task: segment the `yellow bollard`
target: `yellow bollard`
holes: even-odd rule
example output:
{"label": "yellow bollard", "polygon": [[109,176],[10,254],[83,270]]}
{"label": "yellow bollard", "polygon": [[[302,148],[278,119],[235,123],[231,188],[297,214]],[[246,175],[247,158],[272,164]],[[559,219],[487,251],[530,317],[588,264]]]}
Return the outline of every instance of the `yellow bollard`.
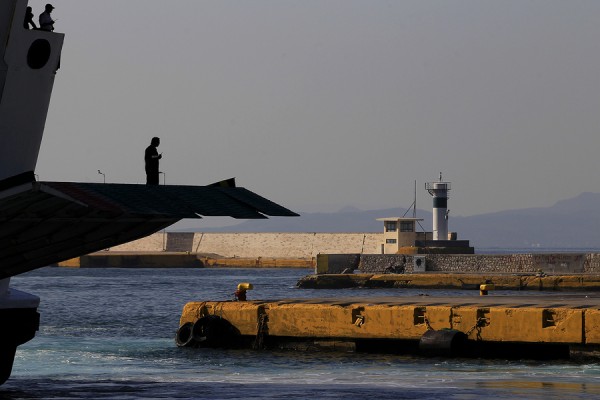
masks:
{"label": "yellow bollard", "polygon": [[238,290],[251,290],[253,289],[253,285],[250,283],[239,283],[237,287]]}
{"label": "yellow bollard", "polygon": [[481,284],[480,287],[480,294],[481,296],[488,295],[488,291],[491,290],[495,290],[495,285],[490,283],[485,283],[487,284]]}
{"label": "yellow bollard", "polygon": [[250,283],[241,283],[237,285],[237,289],[234,294],[236,302],[237,301],[246,301],[246,294],[247,290],[252,290],[254,286]]}

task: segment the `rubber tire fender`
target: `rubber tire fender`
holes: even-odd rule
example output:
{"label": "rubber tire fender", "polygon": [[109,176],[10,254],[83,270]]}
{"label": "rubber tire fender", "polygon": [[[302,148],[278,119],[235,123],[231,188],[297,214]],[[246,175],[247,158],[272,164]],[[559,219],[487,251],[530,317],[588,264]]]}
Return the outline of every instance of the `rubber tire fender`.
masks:
{"label": "rubber tire fender", "polygon": [[230,322],[216,315],[210,315],[198,319],[194,324],[192,330],[192,336],[197,345],[204,347],[234,347],[238,335],[235,328]]}
{"label": "rubber tire fender", "polygon": [[175,339],[176,343],[178,347],[191,347],[194,343],[194,339],[192,333],[194,324],[191,322],[187,322],[178,328]]}

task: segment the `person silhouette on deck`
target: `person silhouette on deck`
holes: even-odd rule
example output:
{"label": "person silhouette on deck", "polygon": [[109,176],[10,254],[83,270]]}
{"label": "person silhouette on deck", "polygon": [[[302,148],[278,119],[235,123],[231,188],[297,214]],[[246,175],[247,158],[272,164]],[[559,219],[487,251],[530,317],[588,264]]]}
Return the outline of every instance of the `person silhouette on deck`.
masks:
{"label": "person silhouette on deck", "polygon": [[160,139],[157,137],[152,138],[150,146],[146,147],[144,161],[145,159],[145,169],[147,178],[146,183],[148,185],[159,185],[159,161],[163,155],[158,153],[157,148],[160,144]]}
{"label": "person silhouette on deck", "polygon": [[39,19],[40,29],[46,31],[50,31],[50,32],[54,31],[54,25],[55,21],[51,18],[51,15],[50,15],[55,7],[54,6],[50,4],[46,4],[45,9],[45,10],[41,15],[40,13]]}
{"label": "person silhouette on deck", "polygon": [[33,12],[32,11],[32,7],[27,7],[26,10],[24,22],[24,28],[28,30],[31,25],[32,29],[37,29],[37,27],[33,20],[34,16]]}

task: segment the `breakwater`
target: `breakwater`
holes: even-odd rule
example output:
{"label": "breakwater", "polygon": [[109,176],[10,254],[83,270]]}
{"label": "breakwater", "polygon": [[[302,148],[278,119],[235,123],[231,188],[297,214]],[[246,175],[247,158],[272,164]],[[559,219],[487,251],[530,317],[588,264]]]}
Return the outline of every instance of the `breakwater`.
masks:
{"label": "breakwater", "polygon": [[106,251],[85,255],[58,263],[58,267],[79,268],[315,268],[315,259],[291,258],[265,258],[261,257],[253,258],[224,258],[217,256],[200,253],[158,252],[114,252]]}
{"label": "breakwater", "polygon": [[[192,232],[180,233],[160,232],[150,236],[86,256],[60,263],[61,266],[96,267],[263,267],[283,267],[316,268],[316,274],[333,274],[347,272],[371,274],[424,272],[429,273],[492,273],[533,274],[537,273],[552,274],[600,274],[600,253],[514,254],[420,254],[412,255],[380,254],[382,233],[214,233]],[[419,270],[414,269],[419,262]]]}
{"label": "breakwater", "polygon": [[75,258],[57,264],[62,267],[85,268],[101,268],[105,267],[124,268],[152,268],[167,267],[200,268],[204,267],[259,268],[315,268],[317,254],[346,252],[359,253],[376,251],[381,237],[381,233],[215,233],[193,232],[159,232],[137,240],[107,249],[103,251]]}
{"label": "breakwater", "polygon": [[150,236],[108,249],[108,252],[183,252],[213,254],[223,258],[297,258],[311,259],[319,254],[340,253],[357,253],[372,254],[380,252],[381,233],[238,233],[168,232],[160,232]]}
{"label": "breakwater", "polygon": [[357,254],[322,254],[317,256],[317,274],[339,274],[345,272],[355,272],[376,274],[393,273],[435,272],[442,273],[490,273],[495,274],[508,273],[517,274],[521,273],[554,274],[600,274],[600,253],[549,253],[547,254],[497,254],[493,255],[479,254],[433,254],[411,255]]}
{"label": "breakwater", "polygon": [[522,274],[473,274],[465,273],[443,274],[436,273],[416,274],[359,274],[331,274],[309,275],[299,280],[297,287],[305,289],[337,289],[362,288],[385,289],[389,288],[406,289],[454,289],[479,291],[482,284],[492,284],[495,290],[538,291],[600,291],[600,275],[585,274],[577,275],[554,275]]}

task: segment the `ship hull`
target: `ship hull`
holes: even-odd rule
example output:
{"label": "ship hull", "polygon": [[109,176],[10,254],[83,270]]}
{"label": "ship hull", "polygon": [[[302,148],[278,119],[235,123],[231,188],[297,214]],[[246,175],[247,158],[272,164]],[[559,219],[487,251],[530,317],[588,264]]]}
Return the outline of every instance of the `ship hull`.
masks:
{"label": "ship hull", "polygon": [[10,377],[17,347],[25,343],[34,338],[36,332],[39,328],[40,317],[37,310],[40,301],[39,297],[24,292],[9,288],[9,279],[0,280],[0,381],[0,385]]}

